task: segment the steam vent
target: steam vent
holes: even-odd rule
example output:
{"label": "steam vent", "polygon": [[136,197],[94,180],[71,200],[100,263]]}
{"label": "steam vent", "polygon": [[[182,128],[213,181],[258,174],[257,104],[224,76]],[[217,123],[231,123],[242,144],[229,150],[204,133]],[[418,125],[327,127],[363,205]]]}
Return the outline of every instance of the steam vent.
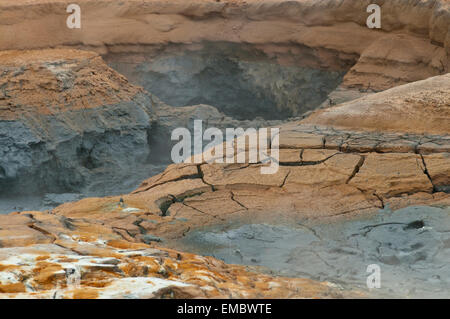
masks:
{"label": "steam vent", "polygon": [[450,298],[450,0],[7,0],[0,0],[0,299],[191,298],[261,299],[310,298]]}

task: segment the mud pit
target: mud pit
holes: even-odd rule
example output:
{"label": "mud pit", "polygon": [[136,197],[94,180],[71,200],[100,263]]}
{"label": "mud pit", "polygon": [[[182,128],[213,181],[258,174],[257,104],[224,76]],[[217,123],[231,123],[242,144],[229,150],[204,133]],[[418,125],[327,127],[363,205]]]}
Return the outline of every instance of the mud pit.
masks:
{"label": "mud pit", "polygon": [[142,53],[130,53],[108,54],[105,58],[109,65],[168,104],[176,107],[203,104],[212,105],[225,114],[239,120],[246,120],[260,117],[266,120],[278,120],[300,115],[315,109],[325,101],[330,93],[341,83],[344,75],[354,61],[350,60],[332,62],[341,66],[330,69],[329,61],[323,61],[318,50],[293,45],[284,52],[271,52],[269,47],[223,42],[206,42],[198,45],[169,45],[161,48],[148,46],[141,48]]}
{"label": "mud pit", "polygon": [[[321,281],[328,281],[346,289],[353,288],[366,292],[372,297],[416,298],[446,298],[450,287],[450,264],[450,208],[417,206],[393,211],[388,208],[380,211],[376,216],[368,219],[345,221],[324,225],[313,225],[305,221],[297,220],[287,224],[264,223],[223,226],[195,231],[188,235],[181,243],[187,249],[195,253],[214,256],[228,263],[260,266],[264,271],[274,275],[293,277],[305,277]],[[367,273],[367,265],[376,264],[381,267],[381,288],[369,290],[366,285]]]}

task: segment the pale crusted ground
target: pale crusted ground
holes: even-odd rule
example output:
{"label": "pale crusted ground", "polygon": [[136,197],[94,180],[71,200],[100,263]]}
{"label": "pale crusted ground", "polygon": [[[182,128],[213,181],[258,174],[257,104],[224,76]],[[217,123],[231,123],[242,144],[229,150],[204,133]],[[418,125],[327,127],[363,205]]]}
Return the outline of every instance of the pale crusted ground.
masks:
{"label": "pale crusted ground", "polygon": [[[136,191],[120,197],[92,198],[65,204],[49,212],[19,212],[0,217],[0,242],[3,247],[26,246],[36,244],[55,245],[77,253],[75,258],[67,251],[46,256],[49,252],[48,248],[31,256],[31,261],[19,266],[23,261],[9,259],[2,265],[4,270],[17,269],[6,277],[2,291],[7,292],[20,292],[17,297],[48,297],[55,292],[53,286],[66,275],[64,259],[69,258],[72,265],[83,263],[82,259],[89,259],[82,282],[83,291],[64,290],[55,294],[62,297],[126,297],[127,291],[117,291],[127,277],[135,277],[136,288],[129,293],[134,297],[160,297],[170,290],[171,296],[208,297],[347,297],[349,292],[338,292],[325,283],[269,277],[265,275],[246,273],[243,267],[226,265],[214,259],[175,252],[171,252],[166,259],[155,259],[153,255],[167,254],[165,249],[156,248],[152,250],[142,242],[157,246],[168,245],[199,227],[234,221],[267,221],[294,216],[326,223],[338,218],[347,218],[375,212],[387,205],[395,209],[412,205],[450,205],[450,196],[442,190],[448,190],[450,171],[449,149],[450,139],[449,135],[427,135],[358,131],[344,131],[328,127],[292,123],[282,126],[280,134],[280,169],[275,175],[260,175],[260,164],[179,164],[169,166],[166,171],[145,181]],[[34,275],[26,275],[40,265],[35,259],[42,260],[44,272],[34,270]],[[139,262],[125,258],[129,254],[133,255],[136,248]],[[195,286],[185,286],[179,282],[191,284],[191,270]],[[155,281],[155,277],[176,281]],[[103,281],[105,288],[94,287]],[[114,258],[106,262],[99,257]],[[90,278],[95,278],[95,284],[89,282]],[[101,265],[92,268],[92,262]],[[257,282],[264,282],[264,289]],[[105,275],[105,269],[112,269]],[[291,287],[298,282],[299,286]]]}

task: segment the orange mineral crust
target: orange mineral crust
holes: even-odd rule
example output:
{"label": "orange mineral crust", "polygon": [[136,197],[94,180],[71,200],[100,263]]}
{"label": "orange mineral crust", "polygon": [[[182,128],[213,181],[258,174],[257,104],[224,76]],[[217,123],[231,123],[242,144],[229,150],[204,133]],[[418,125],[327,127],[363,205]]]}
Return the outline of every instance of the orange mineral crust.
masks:
{"label": "orange mineral crust", "polygon": [[91,52],[75,50],[34,50],[30,51],[0,51],[0,67],[2,75],[0,84],[2,88],[0,102],[0,119],[11,120],[35,113],[46,115],[53,115],[70,111],[96,108],[103,105],[114,104],[124,101],[129,101],[140,92],[139,88],[130,85],[124,77],[106,66],[100,57],[96,54]]}

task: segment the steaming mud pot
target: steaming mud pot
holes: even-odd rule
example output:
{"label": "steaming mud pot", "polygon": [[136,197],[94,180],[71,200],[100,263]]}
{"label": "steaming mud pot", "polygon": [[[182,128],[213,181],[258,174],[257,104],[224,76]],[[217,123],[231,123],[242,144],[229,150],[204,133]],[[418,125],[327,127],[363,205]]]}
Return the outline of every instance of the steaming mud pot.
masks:
{"label": "steaming mud pot", "polygon": [[273,275],[293,277],[305,277],[320,281],[329,281],[343,288],[366,290],[367,266],[375,263],[381,267],[381,288],[368,290],[369,296],[406,298],[423,297],[448,298],[450,283],[450,207],[440,207],[416,206],[393,211],[388,208],[381,211],[373,218],[337,222],[332,224],[313,224],[305,220],[292,220],[289,224],[284,223],[231,225],[203,229],[190,233],[180,242],[188,250],[199,254],[213,256],[227,263],[260,266],[267,272]]}

